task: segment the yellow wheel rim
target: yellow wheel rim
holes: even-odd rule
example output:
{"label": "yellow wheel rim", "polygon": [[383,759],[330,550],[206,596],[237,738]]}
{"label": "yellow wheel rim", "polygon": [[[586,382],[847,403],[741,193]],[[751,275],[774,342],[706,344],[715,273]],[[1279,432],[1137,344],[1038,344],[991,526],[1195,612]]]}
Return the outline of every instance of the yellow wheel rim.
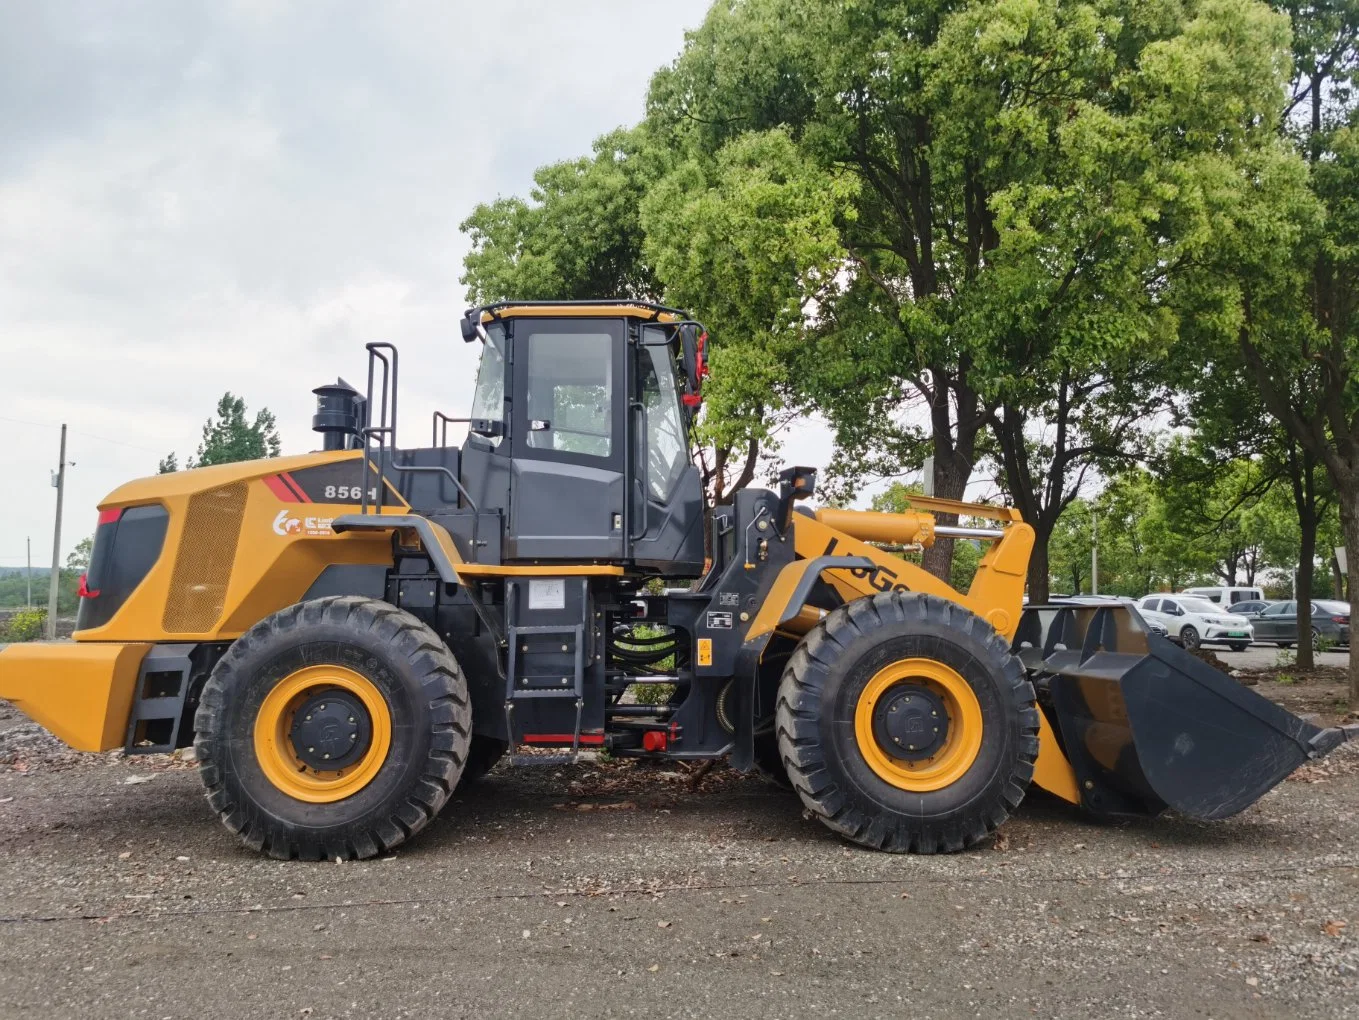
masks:
{"label": "yellow wheel rim", "polygon": [[[392,731],[390,711],[381,693],[369,679],[347,667],[327,664],[305,667],[285,676],[266,696],[257,714],[254,727],[254,742],[256,757],[265,776],[280,791],[298,800],[311,803],[331,803],[353,795],[369,784],[381,769],[390,748]],[[371,720],[371,735],[367,749],[357,759],[343,768],[331,771],[310,767],[299,756],[290,736],[296,713],[303,704],[328,691],[346,691],[361,702]]]}
{"label": "yellow wheel rim", "polygon": [[[959,673],[941,662],[922,658],[910,658],[897,661],[883,668],[870,679],[860,694],[855,711],[855,731],[858,748],[868,765],[879,778],[900,790],[922,793],[944,788],[959,780],[973,765],[981,748],[983,731],[981,707],[974,691]],[[898,754],[890,754],[884,749],[881,725],[874,727],[878,705],[915,690],[929,697],[929,706],[941,705],[944,712],[944,740],[928,757],[906,760]],[[926,732],[926,739],[938,739]]]}

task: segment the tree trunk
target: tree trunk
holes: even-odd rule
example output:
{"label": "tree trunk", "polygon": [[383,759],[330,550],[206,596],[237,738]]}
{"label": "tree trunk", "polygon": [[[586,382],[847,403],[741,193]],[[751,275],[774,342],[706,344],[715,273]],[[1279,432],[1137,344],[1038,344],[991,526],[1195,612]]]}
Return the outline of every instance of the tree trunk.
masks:
{"label": "tree trunk", "polygon": [[[1337,484],[1341,515],[1347,553],[1348,592],[1352,625],[1356,620],[1356,595],[1359,591],[1359,485],[1342,486]],[[1359,712],[1359,642],[1355,641],[1352,634],[1349,649],[1349,709],[1352,713]]]}
{"label": "tree trunk", "polygon": [[1041,604],[1047,602],[1050,596],[1050,585],[1049,572],[1050,568],[1049,545],[1052,527],[1036,520],[1033,524],[1035,532],[1035,542],[1029,562],[1027,581],[1029,600],[1030,604]]}
{"label": "tree trunk", "polygon": [[1333,590],[1333,596],[1336,601],[1343,601],[1346,597],[1344,578],[1338,560],[1332,551],[1329,557],[1329,564],[1332,578]]}
{"label": "tree trunk", "polygon": [[[971,472],[970,459],[958,456],[945,436],[947,445],[940,443],[937,435],[934,447],[933,482],[934,496],[944,499],[962,500],[966,492],[966,488]],[[946,583],[950,583],[955,539],[950,538],[936,538],[933,544],[922,551],[921,564],[924,569]],[[958,523],[957,514],[935,513],[937,525],[954,526]]]}
{"label": "tree trunk", "polygon": [[1311,670],[1314,666],[1314,657],[1312,645],[1312,614],[1311,595],[1313,580],[1317,526],[1314,514],[1302,514],[1299,522],[1301,533],[1300,555],[1297,570],[1297,585],[1294,594],[1297,601],[1297,650],[1296,665],[1301,670]]}

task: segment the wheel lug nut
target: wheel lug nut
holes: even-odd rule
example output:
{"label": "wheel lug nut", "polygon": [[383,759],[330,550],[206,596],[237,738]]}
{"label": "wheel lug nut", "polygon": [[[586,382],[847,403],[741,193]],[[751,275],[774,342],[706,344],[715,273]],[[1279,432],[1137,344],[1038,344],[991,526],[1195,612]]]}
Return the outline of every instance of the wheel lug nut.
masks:
{"label": "wheel lug nut", "polygon": [[308,722],[312,721],[312,715],[307,715],[304,720]]}
{"label": "wheel lug nut", "polygon": [[351,716],[350,716],[347,721],[351,724],[355,723],[355,718]]}
{"label": "wheel lug nut", "polygon": [[315,747],[308,747],[309,754],[310,753],[315,753]]}
{"label": "wheel lug nut", "polygon": [[328,759],[332,756],[328,753],[325,753],[323,756],[324,759]]}

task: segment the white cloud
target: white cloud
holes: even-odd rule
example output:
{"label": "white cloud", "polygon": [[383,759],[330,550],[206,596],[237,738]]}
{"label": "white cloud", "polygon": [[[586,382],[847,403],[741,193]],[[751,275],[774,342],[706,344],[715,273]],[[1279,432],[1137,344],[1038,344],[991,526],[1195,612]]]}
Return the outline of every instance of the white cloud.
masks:
{"label": "white cloud", "polygon": [[377,4],[238,0],[229,4],[172,0],[136,6],[52,1],[11,7],[0,43],[0,118],[7,126],[0,157],[0,422],[10,439],[0,460],[0,568],[21,564],[27,535],[37,551],[50,549],[57,431],[49,426],[69,421],[71,469],[65,528],[67,550],[90,530],[96,501],[123,480],[153,471],[160,455],[193,452],[202,423],[226,388],[279,415],[286,450],[312,448],[310,388],[339,374],[361,384],[366,340],[391,340],[402,349],[402,429],[407,442],[423,436],[432,410],[465,407],[475,352],[460,341],[462,237],[456,227],[477,202],[526,190],[536,165],[584,153],[594,137],[639,117],[649,74],[679,51],[683,30],[702,19],[707,0],[583,0]]}

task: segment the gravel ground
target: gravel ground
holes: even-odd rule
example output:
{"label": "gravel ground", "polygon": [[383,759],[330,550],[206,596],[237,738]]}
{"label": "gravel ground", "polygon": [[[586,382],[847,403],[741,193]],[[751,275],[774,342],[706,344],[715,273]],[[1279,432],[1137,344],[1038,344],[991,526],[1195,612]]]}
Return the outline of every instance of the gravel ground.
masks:
{"label": "gravel ground", "polygon": [[1035,793],[989,846],[946,858],[895,857],[849,847],[803,816],[795,797],[719,768],[694,789],[687,772],[612,764],[497,772],[457,798],[415,843],[380,861],[338,864],[278,863],[240,849],[207,809],[191,762],[58,753],[11,709],[0,704],[0,1017],[377,1017],[728,1016],[1359,1017],[1359,746],[1301,771],[1240,817],[1213,825],[1172,818],[1121,826],[1090,826],[1064,806]]}

